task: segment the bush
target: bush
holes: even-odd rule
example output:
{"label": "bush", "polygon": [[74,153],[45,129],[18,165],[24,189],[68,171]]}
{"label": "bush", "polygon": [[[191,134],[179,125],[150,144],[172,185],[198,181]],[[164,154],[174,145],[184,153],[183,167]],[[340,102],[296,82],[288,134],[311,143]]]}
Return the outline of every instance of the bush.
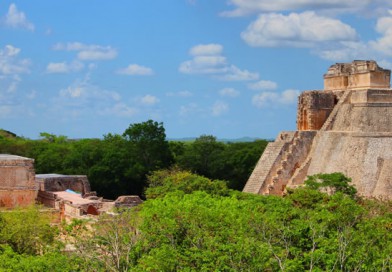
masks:
{"label": "bush", "polygon": [[353,197],[356,195],[357,191],[355,187],[348,184],[351,182],[351,178],[346,177],[343,173],[335,172],[336,173],[324,174],[318,174],[310,176],[304,182],[307,187],[313,189],[318,190],[332,194],[336,192],[340,192],[347,195]]}

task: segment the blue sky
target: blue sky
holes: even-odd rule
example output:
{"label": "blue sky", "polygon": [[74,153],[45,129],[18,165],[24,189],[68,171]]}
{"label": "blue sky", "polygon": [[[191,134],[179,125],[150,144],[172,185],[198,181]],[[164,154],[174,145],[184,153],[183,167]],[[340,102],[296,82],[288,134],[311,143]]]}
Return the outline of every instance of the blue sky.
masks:
{"label": "blue sky", "polygon": [[384,68],[391,68],[392,44],[392,1],[383,0],[185,0],[51,1],[39,0],[35,1],[0,1],[0,127],[29,138],[38,138],[41,131],[76,138],[100,137],[108,133],[121,133],[131,124],[151,119],[164,123],[168,138],[195,137],[206,134],[224,138],[254,137],[274,138],[280,130],[295,130],[297,96],[302,90],[323,89],[322,77],[330,65],[339,62],[349,62],[355,59],[374,59]]}

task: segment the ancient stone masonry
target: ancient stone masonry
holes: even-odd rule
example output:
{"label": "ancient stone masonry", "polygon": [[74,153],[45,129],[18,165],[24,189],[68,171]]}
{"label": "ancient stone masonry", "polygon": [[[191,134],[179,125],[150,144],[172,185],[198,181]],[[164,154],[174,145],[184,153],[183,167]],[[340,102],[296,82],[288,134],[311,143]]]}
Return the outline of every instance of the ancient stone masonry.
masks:
{"label": "ancient stone masonry", "polygon": [[284,132],[283,134],[293,136],[282,137],[282,132],[274,142],[269,144],[260,159],[246,185],[243,191],[260,194],[274,194],[281,195],[287,186],[294,187],[302,184],[306,176],[321,173],[342,172],[353,180],[354,184],[361,195],[368,197],[392,198],[392,91],[390,87],[390,70],[380,68],[375,61],[354,61],[350,63],[339,63],[332,65],[324,76],[324,91],[305,91],[299,96],[297,119],[298,132]]}
{"label": "ancient stone masonry", "polygon": [[36,176],[36,182],[38,185],[38,194],[37,201],[49,207],[59,210],[61,213],[62,217],[68,217],[75,218],[87,215],[95,215],[112,210],[113,208],[130,207],[138,205],[143,201],[137,196],[120,196],[116,201],[107,200],[97,196],[96,192],[90,190],[90,185],[86,175],[71,175],[49,174],[41,174]]}
{"label": "ancient stone masonry", "polygon": [[34,179],[35,175],[34,168],[34,160],[28,158],[12,155],[0,154],[0,207],[12,208],[18,206],[27,206],[34,203],[37,194],[35,181]]}
{"label": "ancient stone masonry", "polygon": [[90,193],[90,185],[86,175],[71,175],[49,174],[39,174],[35,177],[38,185],[39,191],[64,191],[70,189],[83,195]]}
{"label": "ancient stone masonry", "polygon": [[246,192],[264,194],[276,194],[281,195],[283,192],[287,183],[286,179],[290,178],[295,170],[300,166],[306,158],[310,148],[312,140],[316,133],[312,131],[298,131],[296,132],[281,132],[274,142],[269,143],[251,175],[243,191]]}
{"label": "ancient stone masonry", "polygon": [[318,130],[321,128],[336,104],[336,99],[335,95],[331,92],[307,91],[302,93],[299,97],[298,102],[297,127],[298,130]]}
{"label": "ancient stone masonry", "polygon": [[372,88],[390,88],[390,75],[392,71],[380,68],[375,61],[356,60],[351,63],[337,63],[333,65],[329,68],[327,72],[324,76],[324,90],[348,90]]}
{"label": "ancient stone masonry", "polygon": [[33,159],[26,158],[12,155],[0,154],[0,207],[8,208],[12,208],[31,205],[37,202],[55,210],[59,212],[60,218],[65,219],[69,218],[82,217],[89,215],[97,215],[104,212],[108,212],[116,208],[127,208],[135,206],[143,202],[138,196],[120,196],[116,201],[107,200],[97,196],[95,191],[91,191],[89,182],[86,175],[75,175],[43,174],[35,175]]}

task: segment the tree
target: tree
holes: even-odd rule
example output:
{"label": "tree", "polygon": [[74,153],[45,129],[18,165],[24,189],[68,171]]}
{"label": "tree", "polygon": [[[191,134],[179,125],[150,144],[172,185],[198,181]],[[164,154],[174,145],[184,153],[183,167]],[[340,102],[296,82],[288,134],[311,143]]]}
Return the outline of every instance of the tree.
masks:
{"label": "tree", "polygon": [[253,142],[248,142],[230,143],[226,144],[226,147],[219,158],[221,167],[219,172],[217,172],[213,178],[225,180],[229,181],[229,188],[238,190],[242,191],[258,160],[266,147],[268,143],[266,140],[258,140]]}
{"label": "tree", "polygon": [[176,162],[182,169],[186,169],[209,178],[214,179],[224,180],[228,181],[229,188],[238,190],[242,190],[260,156],[264,150],[268,142],[264,140],[260,140],[252,142],[236,143],[225,143],[217,141],[216,137],[209,135],[202,135],[193,142],[185,144],[183,149],[176,153]]}
{"label": "tree", "polygon": [[210,135],[202,135],[195,140],[192,144],[188,146],[186,151],[183,156],[179,156],[178,163],[180,167],[186,169],[196,172],[197,174],[212,178],[216,177],[216,173],[219,172],[222,165],[220,164],[221,160],[220,160],[222,153],[225,148],[225,144],[218,142],[214,136]]}
{"label": "tree", "polygon": [[324,174],[318,174],[310,176],[304,182],[307,187],[318,190],[323,190],[330,193],[341,192],[352,197],[356,195],[357,191],[356,188],[348,184],[351,182],[351,178],[346,177],[343,173],[335,172],[336,173]]}
{"label": "tree", "polygon": [[16,252],[20,254],[24,253],[33,255],[45,252],[50,244],[51,246],[55,241],[56,229],[50,226],[50,214],[47,214],[40,212],[38,207],[33,206],[31,207],[1,213],[0,234],[0,243],[7,244]]}
{"label": "tree", "polygon": [[143,185],[138,184],[138,180],[132,180],[129,176],[130,169],[135,165],[134,160],[135,160],[134,156],[129,148],[127,141],[120,134],[107,134],[99,145],[99,154],[96,154],[98,160],[93,162],[95,163],[88,169],[88,175],[92,188],[97,191],[98,194],[110,199],[116,199],[119,195],[132,194],[141,194],[142,192]]}
{"label": "tree", "polygon": [[146,201],[140,213],[142,220],[140,228],[143,249],[143,253],[138,261],[136,271],[270,271],[269,259],[270,255],[265,244],[257,242],[248,224],[249,218],[254,216],[255,206],[259,208],[260,204],[249,206],[250,202],[240,200],[234,197],[213,196],[201,191],[188,194],[178,191],[169,194],[164,197]]}
{"label": "tree", "polygon": [[123,136],[130,144],[132,150],[147,172],[158,169],[168,167],[173,163],[173,159],[166,136],[162,121],[161,123],[149,119],[148,121],[140,123],[132,124],[124,131]]}
{"label": "tree", "polygon": [[68,256],[63,253],[58,251],[50,252],[40,255],[36,255],[20,254],[14,251],[10,246],[6,245],[0,245],[0,270],[9,272],[18,271],[40,272],[45,271],[59,272],[80,271],[89,271],[84,269],[83,265],[77,257],[72,257]]}
{"label": "tree", "polygon": [[57,135],[45,132],[41,132],[40,135],[41,138],[45,141],[53,143],[62,143],[67,141],[69,139],[66,136],[62,135],[57,136]]}
{"label": "tree", "polygon": [[187,194],[192,193],[196,191],[202,191],[216,196],[220,195],[221,196],[229,195],[230,191],[227,187],[226,182],[218,180],[212,180],[205,177],[194,174],[188,171],[183,171],[176,168],[171,168],[173,169],[159,170],[154,172],[148,176],[148,186],[145,192],[147,199],[151,199],[161,197],[163,197],[170,192],[181,191]]}
{"label": "tree", "polygon": [[78,255],[89,268],[87,271],[128,271],[135,266],[140,254],[139,238],[138,227],[139,217],[136,209],[127,209],[118,211],[114,214],[104,214],[99,216],[98,221],[87,227],[88,222],[82,221],[75,221],[64,228],[67,232],[68,237],[71,237],[70,241],[75,247]]}

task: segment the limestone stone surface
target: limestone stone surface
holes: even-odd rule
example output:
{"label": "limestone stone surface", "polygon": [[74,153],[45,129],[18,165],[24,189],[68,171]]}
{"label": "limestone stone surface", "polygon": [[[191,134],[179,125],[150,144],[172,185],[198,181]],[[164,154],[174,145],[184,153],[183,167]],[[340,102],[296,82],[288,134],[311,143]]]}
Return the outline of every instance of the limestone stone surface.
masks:
{"label": "limestone stone surface", "polygon": [[[268,153],[262,155],[243,191],[261,194],[283,194],[286,186],[295,187],[302,184],[309,174],[340,172],[351,178],[360,195],[367,197],[375,197],[385,199],[392,199],[392,91],[389,87],[390,71],[380,68],[375,61],[355,61],[351,63],[339,63],[331,66],[324,77],[326,90],[304,92],[299,96],[297,119],[298,132],[293,132],[295,136],[300,132],[313,132],[313,135],[302,135],[301,145],[298,141],[291,140],[287,142],[284,148],[286,151],[275,151],[273,155],[267,146]],[[278,137],[273,145],[281,141]],[[260,176],[262,168],[262,173],[269,173]],[[285,152],[287,155],[279,155]]]}
{"label": "limestone stone surface", "polygon": [[70,189],[83,195],[90,193],[91,190],[89,182],[86,175],[72,175],[50,174],[37,174],[36,177],[36,181],[39,187],[39,191],[51,191],[55,192],[60,191],[64,191]]}
{"label": "limestone stone surface", "polygon": [[378,65],[375,61],[363,60],[356,60],[351,63],[337,63],[331,66],[330,67],[327,72],[324,76],[324,90],[339,90],[352,89],[375,88],[390,88],[390,70],[384,69],[378,66]]}
{"label": "limestone stone surface", "polygon": [[336,104],[336,95],[332,92],[308,91],[304,91],[299,97],[298,101],[297,124],[297,130],[318,130],[321,128]]}
{"label": "limestone stone surface", "polygon": [[35,203],[36,193],[36,186],[34,178],[35,177],[34,164],[34,160],[28,158],[12,155],[4,154],[0,154],[0,207],[12,208],[19,206],[26,206]]}

